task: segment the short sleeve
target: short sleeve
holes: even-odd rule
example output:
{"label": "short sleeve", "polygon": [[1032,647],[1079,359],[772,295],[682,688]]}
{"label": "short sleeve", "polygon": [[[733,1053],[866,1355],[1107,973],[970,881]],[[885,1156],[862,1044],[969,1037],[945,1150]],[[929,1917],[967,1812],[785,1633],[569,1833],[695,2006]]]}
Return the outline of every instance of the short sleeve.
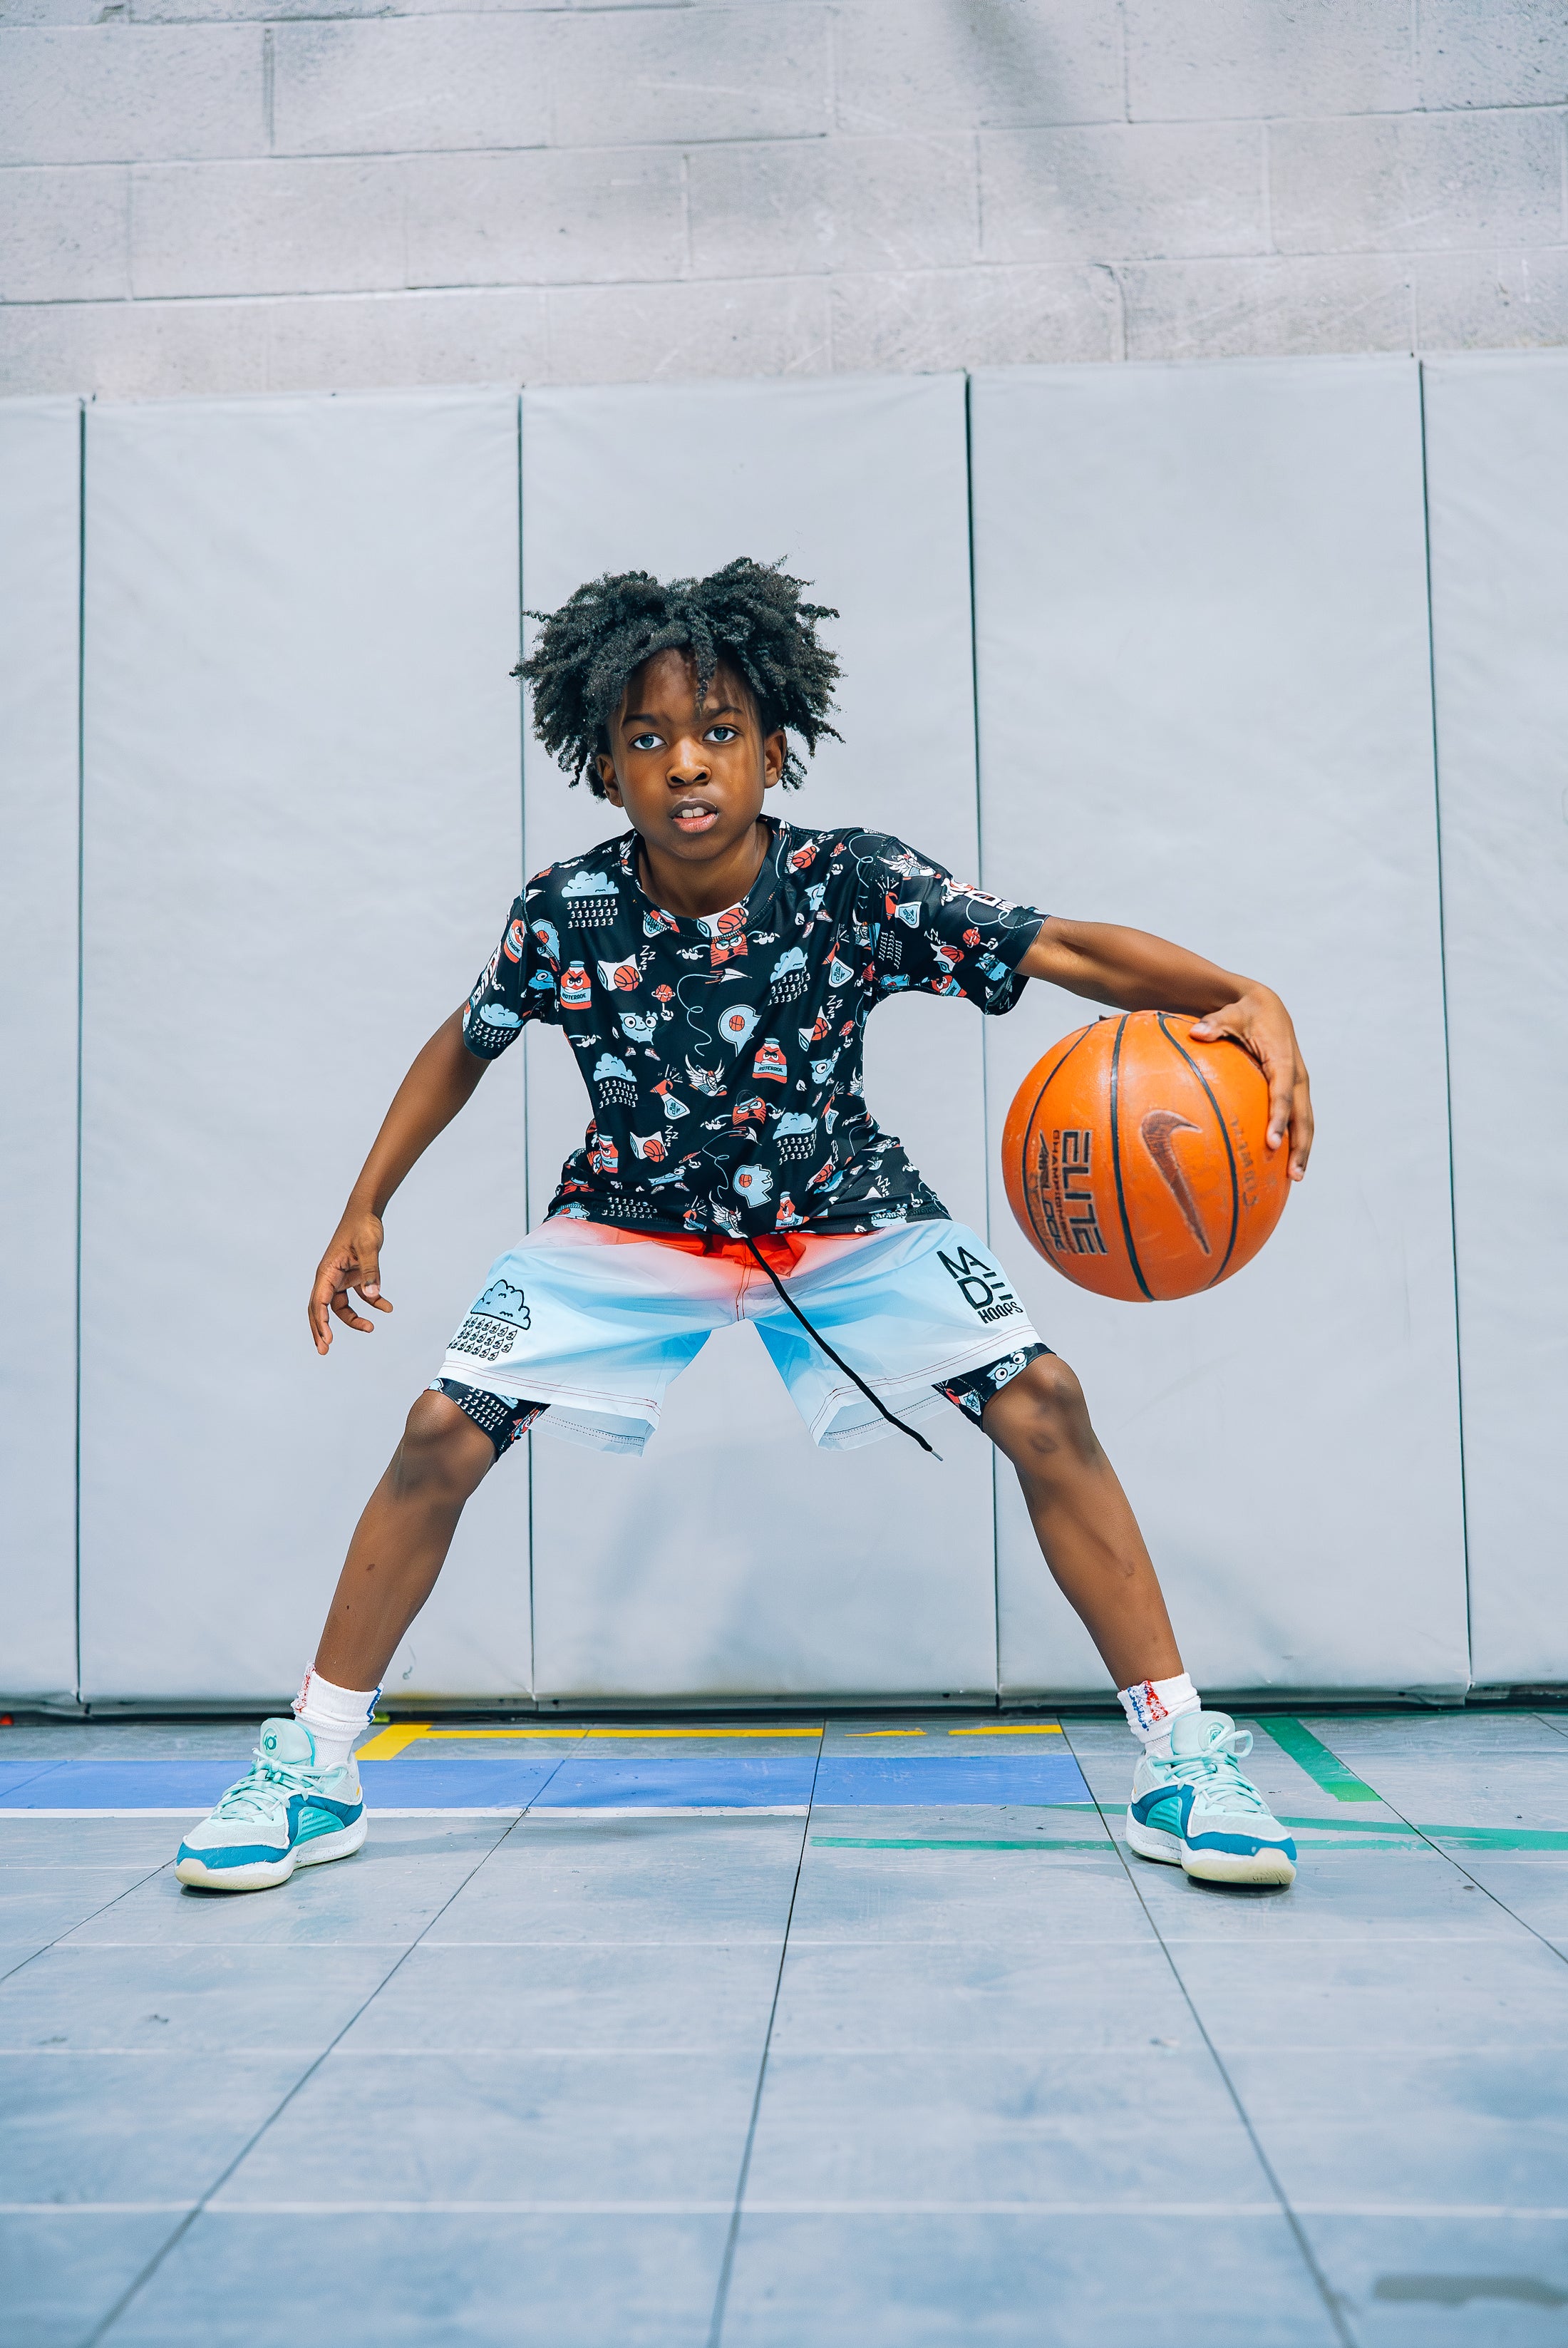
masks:
{"label": "short sleeve", "polygon": [[526,894],[513,901],[500,943],[476,982],[462,1018],[463,1039],[469,1051],[483,1060],[496,1058],[515,1040],[522,1026],[532,1019],[559,1025],[559,934],[545,912],[542,897],[532,883]]}
{"label": "short sleeve", "polygon": [[872,931],[876,989],[881,995],[906,988],[944,995],[964,995],[990,1014],[1011,1011],[1027,982],[1016,975],[1016,967],[1047,917],[1035,909],[1001,899],[954,879],[943,868],[889,838],[862,861],[862,917]]}

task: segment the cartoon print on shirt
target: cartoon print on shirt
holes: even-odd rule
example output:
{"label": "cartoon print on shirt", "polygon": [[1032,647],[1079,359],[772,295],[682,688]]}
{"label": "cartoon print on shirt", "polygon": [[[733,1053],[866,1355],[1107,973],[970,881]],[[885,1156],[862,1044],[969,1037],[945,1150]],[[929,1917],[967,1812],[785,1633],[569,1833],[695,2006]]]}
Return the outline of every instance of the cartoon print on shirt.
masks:
{"label": "cartoon print on shirt", "polygon": [[967,887],[900,841],[871,831],[810,831],[769,821],[771,848],[748,899],[720,914],[688,920],[653,905],[639,884],[637,836],[628,832],[536,875],[510,911],[500,944],[477,983],[463,1018],[466,1044],[480,1057],[497,1056],[529,1021],[562,1025],[593,1098],[595,1123],[566,1167],[551,1210],[623,1226],[730,1236],[803,1223],[827,1231],[864,1232],[945,1213],[893,1137],[882,1133],[863,1104],[864,1024],[877,1003],[902,990],[965,995],[993,1014],[1009,1009],[1022,990],[1015,969],[1043,917]]}

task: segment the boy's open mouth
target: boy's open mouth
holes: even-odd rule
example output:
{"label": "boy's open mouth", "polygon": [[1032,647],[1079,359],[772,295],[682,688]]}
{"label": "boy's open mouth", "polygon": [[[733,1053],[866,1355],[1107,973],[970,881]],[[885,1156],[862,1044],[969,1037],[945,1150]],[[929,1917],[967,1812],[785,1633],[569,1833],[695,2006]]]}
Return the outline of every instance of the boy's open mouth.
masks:
{"label": "boy's open mouth", "polygon": [[717,809],[709,803],[702,800],[689,800],[682,803],[672,811],[672,821],[686,836],[701,834],[712,828],[718,819]]}

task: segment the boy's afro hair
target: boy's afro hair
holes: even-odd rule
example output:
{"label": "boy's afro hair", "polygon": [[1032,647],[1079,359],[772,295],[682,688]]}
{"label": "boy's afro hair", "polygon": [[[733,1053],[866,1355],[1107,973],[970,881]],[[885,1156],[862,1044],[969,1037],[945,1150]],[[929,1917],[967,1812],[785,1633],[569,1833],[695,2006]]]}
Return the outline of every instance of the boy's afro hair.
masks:
{"label": "boy's afro hair", "polygon": [[[840,664],[817,636],[817,623],[840,616],[835,610],[800,600],[805,584],[776,566],[739,557],[707,578],[661,582],[644,572],[607,574],[581,586],[552,613],[528,613],[543,623],[534,653],[512,672],[532,686],[535,733],[575,784],[586,776],[594,796],[605,797],[596,756],[609,749],[608,728],[629,678],[650,656],[665,650],[689,650],[696,661],[698,706],[702,705],[721,660],[743,678],[755,697],[765,733],[786,729],[799,736],[810,755],[822,736],[841,739],[827,718]],[[781,779],[791,788],[802,783],[805,770],[792,746],[788,748]]]}

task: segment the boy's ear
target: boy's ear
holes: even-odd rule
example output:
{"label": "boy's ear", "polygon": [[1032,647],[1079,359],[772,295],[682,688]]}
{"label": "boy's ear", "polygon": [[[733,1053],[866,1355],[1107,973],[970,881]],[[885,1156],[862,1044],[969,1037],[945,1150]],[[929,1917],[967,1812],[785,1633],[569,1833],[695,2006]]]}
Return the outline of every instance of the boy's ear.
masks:
{"label": "boy's ear", "polygon": [[780,780],[788,754],[788,740],[786,731],[779,729],[765,736],[763,745],[764,765],[764,788],[772,788]]}
{"label": "boy's ear", "polygon": [[596,761],[600,778],[606,798],[614,805],[619,808],[623,803],[613,758],[607,752],[596,753]]}

